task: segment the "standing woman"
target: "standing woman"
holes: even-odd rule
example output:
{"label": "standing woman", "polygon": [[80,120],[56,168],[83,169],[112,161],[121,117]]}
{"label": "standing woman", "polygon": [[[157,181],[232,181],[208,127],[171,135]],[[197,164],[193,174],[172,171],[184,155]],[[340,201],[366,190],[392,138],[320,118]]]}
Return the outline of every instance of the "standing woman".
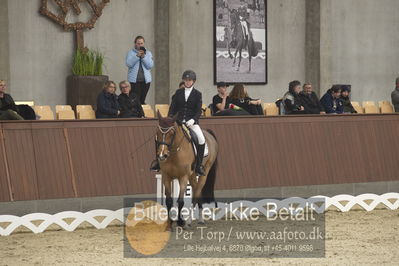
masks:
{"label": "standing woman", "polygon": [[145,43],[145,39],[141,36],[137,36],[135,39],[135,47],[129,51],[126,57],[126,64],[128,68],[128,80],[131,85],[131,93],[135,93],[143,106],[152,80],[151,71],[154,65],[152,53],[144,47]]}
{"label": "standing woman", "polygon": [[[205,146],[205,138],[201,129],[199,125],[199,119],[201,115],[202,100],[202,96],[201,92],[194,88],[194,84],[196,81],[196,74],[193,70],[188,70],[183,73],[182,79],[184,82],[184,88],[179,88],[172,97],[172,101],[169,110],[168,116],[173,116],[178,113],[177,119],[178,123],[183,123],[195,133],[198,139],[197,150],[197,162],[195,171],[198,176],[205,176],[204,170],[202,164]],[[160,171],[159,162],[156,160],[152,162],[151,170],[156,171]]]}

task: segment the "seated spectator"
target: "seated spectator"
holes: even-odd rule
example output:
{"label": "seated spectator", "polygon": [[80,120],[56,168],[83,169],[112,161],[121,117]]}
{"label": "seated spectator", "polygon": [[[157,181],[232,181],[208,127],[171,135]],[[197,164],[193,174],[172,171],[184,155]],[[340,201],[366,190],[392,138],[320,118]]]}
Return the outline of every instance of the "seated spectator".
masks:
{"label": "seated spectator", "polygon": [[299,81],[295,80],[296,81],[291,81],[289,84],[289,90],[284,95],[280,105],[280,114],[282,115],[303,114],[306,112],[305,111],[301,98],[299,94],[301,90],[301,84]]}
{"label": "seated spectator", "polygon": [[224,82],[218,82],[217,84],[217,88],[218,94],[213,97],[212,104],[213,110],[213,114],[216,115],[221,112],[229,109],[229,105],[231,102],[229,95],[228,97],[228,93],[227,89],[228,85]]}
{"label": "seated spectator", "polygon": [[104,88],[102,92],[98,95],[97,99],[97,103],[96,118],[117,118],[120,114],[120,107],[115,93],[116,87],[115,83],[112,81],[107,81],[104,86]]}
{"label": "seated spectator", "polygon": [[217,83],[217,88],[218,94],[213,97],[212,106],[212,110],[213,116],[225,116],[244,115],[250,115],[249,113],[243,110],[238,110],[230,109],[231,100],[230,99],[227,89],[228,85],[224,82],[221,82]]}
{"label": "seated spectator", "polygon": [[351,89],[350,90],[350,86],[346,85],[342,85],[341,88],[341,94],[340,98],[343,104],[343,112],[346,113],[357,113],[357,112],[352,105],[349,97]]}
{"label": "seated spectator", "polygon": [[325,113],[324,109],[317,96],[313,89],[312,85],[308,83],[303,84],[303,89],[300,93],[301,100],[304,107],[304,110],[306,114],[325,114]]}
{"label": "seated spectator", "polygon": [[399,77],[397,77],[396,80],[396,87],[392,93],[391,94],[392,103],[394,107],[395,111],[395,112],[399,112]]}
{"label": "seated spectator", "polygon": [[144,117],[144,113],[141,103],[140,105],[140,101],[134,93],[130,94],[131,88],[131,86],[129,82],[125,80],[119,83],[119,87],[121,91],[121,93],[118,98],[118,102],[120,107],[120,113],[119,117],[122,118],[134,118],[132,117],[139,118]]}
{"label": "seated spectator", "polygon": [[5,93],[6,87],[6,83],[4,80],[0,80],[0,120],[24,120],[17,112],[18,110],[13,99],[9,94]]}
{"label": "seated spectator", "polygon": [[340,100],[341,91],[341,87],[337,85],[333,85],[331,89],[329,89],[321,99],[320,101],[322,104],[327,114],[342,114],[343,112],[343,104],[341,98]]}
{"label": "seated spectator", "polygon": [[244,110],[250,114],[253,115],[264,115],[263,110],[261,104],[261,100],[257,99],[253,99],[249,97],[246,89],[243,84],[236,84],[230,94],[231,103],[233,108],[239,107],[239,108]]}

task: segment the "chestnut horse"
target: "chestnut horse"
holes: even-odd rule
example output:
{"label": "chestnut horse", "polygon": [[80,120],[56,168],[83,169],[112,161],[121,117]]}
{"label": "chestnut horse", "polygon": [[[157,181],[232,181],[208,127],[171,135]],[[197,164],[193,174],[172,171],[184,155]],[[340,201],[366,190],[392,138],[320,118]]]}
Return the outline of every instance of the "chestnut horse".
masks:
{"label": "chestnut horse", "polygon": [[172,226],[172,221],[170,218],[170,211],[173,205],[172,192],[172,180],[177,179],[180,187],[179,196],[177,201],[178,205],[178,218],[177,225],[183,227],[185,223],[181,216],[181,211],[184,205],[184,194],[189,181],[192,188],[193,194],[192,201],[194,209],[198,204],[199,212],[199,223],[203,223],[202,212],[202,203],[208,203],[215,202],[214,195],[214,187],[216,175],[218,147],[216,139],[212,131],[208,130],[203,131],[208,147],[208,156],[204,158],[203,163],[205,176],[200,176],[197,181],[195,170],[195,161],[196,157],[193,150],[192,145],[185,133],[183,127],[176,122],[177,116],[173,117],[163,117],[158,111],[159,123],[156,134],[157,152],[157,157],[160,163],[160,167],[162,176],[162,182],[165,188],[166,204],[169,215],[168,224],[168,229],[171,230]]}

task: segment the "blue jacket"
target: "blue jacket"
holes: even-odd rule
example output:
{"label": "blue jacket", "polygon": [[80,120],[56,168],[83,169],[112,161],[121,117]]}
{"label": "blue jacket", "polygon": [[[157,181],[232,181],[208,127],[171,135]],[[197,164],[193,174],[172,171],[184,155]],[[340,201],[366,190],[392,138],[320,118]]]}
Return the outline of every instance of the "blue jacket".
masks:
{"label": "blue jacket", "polygon": [[343,103],[341,99],[334,99],[331,93],[327,92],[326,92],[322,98],[321,97],[320,101],[324,108],[326,113],[329,114],[331,113],[342,114],[344,110],[343,109]]}
{"label": "blue jacket", "polygon": [[[140,58],[136,56],[138,52],[136,49],[131,49],[128,53],[126,57],[126,64],[128,68],[128,81],[132,83],[136,83],[136,81],[139,69],[140,63]],[[144,73],[145,81],[145,83],[150,83],[152,80],[151,74],[151,70],[154,64],[152,54],[151,52],[147,50],[145,56],[142,60],[142,65]]]}

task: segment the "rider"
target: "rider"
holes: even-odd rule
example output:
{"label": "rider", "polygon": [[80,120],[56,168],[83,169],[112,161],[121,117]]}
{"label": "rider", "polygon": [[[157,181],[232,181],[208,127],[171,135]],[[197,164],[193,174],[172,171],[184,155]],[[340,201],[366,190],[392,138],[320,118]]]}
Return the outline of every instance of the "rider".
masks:
{"label": "rider", "polygon": [[[201,176],[205,176],[204,170],[202,164],[205,147],[205,138],[201,129],[199,125],[199,119],[201,115],[202,100],[202,96],[201,92],[194,88],[193,86],[196,81],[196,74],[193,70],[188,70],[183,73],[182,79],[184,82],[184,88],[181,88],[176,91],[172,98],[172,101],[169,110],[168,116],[171,117],[178,113],[177,121],[180,123],[183,123],[195,133],[198,139],[198,143],[196,143],[197,155],[196,166],[195,171],[197,175]],[[151,170],[156,171],[160,170],[158,159],[152,162]]]}

